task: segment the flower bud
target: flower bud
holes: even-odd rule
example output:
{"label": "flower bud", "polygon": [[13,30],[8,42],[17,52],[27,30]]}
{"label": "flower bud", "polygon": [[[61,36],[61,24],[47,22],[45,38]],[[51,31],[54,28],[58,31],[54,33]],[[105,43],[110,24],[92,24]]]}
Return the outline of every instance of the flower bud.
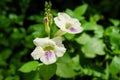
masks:
{"label": "flower bud", "polygon": [[48,14],[49,21],[50,27],[53,23],[53,18],[52,14]]}
{"label": "flower bud", "polygon": [[49,21],[48,17],[45,17],[44,20],[45,27],[45,31],[46,31],[49,36],[50,34],[50,32]]}

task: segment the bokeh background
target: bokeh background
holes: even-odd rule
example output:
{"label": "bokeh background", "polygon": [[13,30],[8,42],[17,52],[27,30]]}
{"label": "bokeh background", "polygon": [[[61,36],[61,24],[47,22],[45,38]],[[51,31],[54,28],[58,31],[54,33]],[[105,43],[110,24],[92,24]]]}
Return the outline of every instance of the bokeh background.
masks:
{"label": "bokeh background", "polygon": [[[58,66],[56,74],[54,74],[51,78],[50,76],[50,80],[119,80],[120,78],[120,1],[118,0],[112,0],[114,1],[108,0],[51,0],[52,4],[52,9],[51,13],[55,16],[56,16],[58,12],[65,12],[71,16],[72,17],[76,18],[80,21],[82,26],[85,30],[81,33],[76,35],[67,34],[63,36],[63,42],[67,50],[66,54],[61,59],[57,61],[60,62],[64,65],[63,66],[59,65]],[[37,37],[46,37],[46,33],[44,30],[43,17],[44,19],[44,5],[46,0],[0,0],[0,80],[38,80],[36,77],[36,72],[22,73],[24,72],[19,71],[19,69],[22,65],[26,63],[26,62],[33,61],[33,59],[30,54],[33,50],[34,48],[33,39]],[[54,24],[52,28],[54,35],[54,32],[59,29]],[[69,68],[67,70],[67,67],[71,67]]]}

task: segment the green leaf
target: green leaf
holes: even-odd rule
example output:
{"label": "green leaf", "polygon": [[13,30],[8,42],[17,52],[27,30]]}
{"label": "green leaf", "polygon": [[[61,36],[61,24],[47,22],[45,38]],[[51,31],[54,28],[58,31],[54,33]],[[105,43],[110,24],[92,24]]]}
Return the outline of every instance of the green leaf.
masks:
{"label": "green leaf", "polygon": [[34,71],[38,68],[39,64],[39,62],[37,61],[31,61],[26,63],[18,70],[25,73],[27,73],[33,71]]}
{"label": "green leaf", "polygon": [[75,8],[74,12],[77,16],[81,16],[82,15],[86,12],[88,5],[86,4],[82,4],[84,5],[79,6],[76,8]]}
{"label": "green leaf", "polygon": [[0,75],[0,80],[3,80],[4,76],[3,78],[3,75]]}
{"label": "green leaf", "polygon": [[112,26],[108,27],[105,31],[105,35],[109,36],[110,44],[111,44],[111,48],[113,51],[113,53],[120,54],[120,46],[119,48],[120,42],[120,37],[119,28],[114,26]]}
{"label": "green leaf", "polygon": [[72,10],[68,9],[67,8],[65,12],[71,16],[74,16],[74,12]]}
{"label": "green leaf", "polygon": [[104,55],[105,54],[104,50],[104,46],[105,46],[102,40],[95,38],[91,38],[91,40],[90,40],[82,47],[82,51],[85,55],[86,57],[93,58],[97,55],[96,54],[100,55]]}
{"label": "green leaf", "polygon": [[112,32],[114,27],[113,26],[109,26],[105,31],[105,35],[110,36]]}
{"label": "green leaf", "polygon": [[9,57],[12,53],[13,52],[9,49],[5,49],[7,50],[2,51],[0,55],[3,60],[5,60],[9,58]]}
{"label": "green leaf", "polygon": [[115,19],[109,19],[111,23],[115,26],[118,26],[120,23],[120,21]]}
{"label": "green leaf", "polygon": [[19,77],[20,76],[8,76],[4,79],[7,80],[20,80]]}
{"label": "green leaf", "polygon": [[109,72],[110,74],[109,70],[109,66],[107,62],[106,67],[104,71],[105,73],[105,74],[101,76],[106,80],[110,79],[109,78]]}
{"label": "green leaf", "polygon": [[120,57],[114,56],[114,57],[110,65],[109,70],[110,68],[110,74],[111,72],[112,76],[116,77],[117,75],[120,71]]}
{"label": "green leaf", "polygon": [[70,40],[74,39],[75,34],[72,34],[66,33],[65,36],[68,40]]}
{"label": "green leaf", "polygon": [[76,56],[72,58],[74,64],[73,65],[74,70],[79,71],[81,68],[80,63],[80,59],[79,55],[76,55]]}
{"label": "green leaf", "polygon": [[57,69],[56,74],[61,77],[66,78],[71,78],[75,76],[76,74],[74,70],[71,68],[73,67],[67,64],[61,63],[57,63]]}
{"label": "green leaf", "polygon": [[[114,34],[110,35],[110,42],[112,46],[112,49],[117,49],[117,47],[119,47],[120,43],[120,34]],[[118,49],[119,49],[119,48],[118,48]]]}
{"label": "green leaf", "polygon": [[9,14],[9,19],[13,20],[17,20],[18,16],[15,14]]}
{"label": "green leaf", "polygon": [[94,14],[96,15],[90,16],[90,22],[96,24],[97,22],[98,21],[103,18],[103,16],[98,14]]}
{"label": "green leaf", "polygon": [[77,43],[81,44],[85,44],[90,40],[90,36],[88,34],[84,33],[82,35],[75,39]]}
{"label": "green leaf", "polygon": [[23,73],[22,76],[23,80],[41,80],[39,76],[39,72],[37,71],[33,71],[28,73]]}
{"label": "green leaf", "polygon": [[99,38],[103,37],[104,30],[102,26],[98,25],[97,26],[97,27],[95,31],[94,30],[95,36],[95,37]]}
{"label": "green leaf", "polygon": [[46,33],[45,32],[44,25],[42,24],[33,24],[35,25],[31,25],[28,30],[30,32],[34,32],[32,34],[35,38],[38,37],[43,37]]}
{"label": "green leaf", "polygon": [[91,76],[92,76],[92,75],[97,77],[101,77],[101,73],[93,69],[89,68],[84,68],[86,69],[83,69],[84,74]]}
{"label": "green leaf", "polygon": [[67,53],[63,55],[65,56],[60,57],[57,61],[59,63],[71,63],[72,61],[72,60],[68,54]]}
{"label": "green leaf", "polygon": [[86,30],[96,30],[97,29],[97,25],[95,24],[89,23],[91,22],[87,22],[82,25],[85,31]]}
{"label": "green leaf", "polygon": [[109,26],[105,31],[105,35],[109,36],[113,34],[119,34],[119,28],[114,26]]}
{"label": "green leaf", "polygon": [[40,67],[39,74],[41,79],[44,80],[48,80],[55,74],[57,66],[56,64],[53,64],[49,65],[41,65]]}
{"label": "green leaf", "polygon": [[43,16],[37,15],[33,15],[31,16],[27,19],[35,21],[39,23],[43,21]]}

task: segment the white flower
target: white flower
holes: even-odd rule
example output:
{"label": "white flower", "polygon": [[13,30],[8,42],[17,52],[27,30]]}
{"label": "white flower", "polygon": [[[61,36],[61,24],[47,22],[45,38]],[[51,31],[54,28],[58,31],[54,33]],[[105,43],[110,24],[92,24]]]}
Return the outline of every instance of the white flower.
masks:
{"label": "white flower", "polygon": [[78,19],[72,18],[68,15],[65,13],[58,13],[58,16],[54,18],[55,23],[61,30],[72,34],[76,34],[82,32],[83,30],[83,28],[82,28],[80,23]]}
{"label": "white flower", "polygon": [[41,59],[39,60],[45,64],[51,64],[55,62],[56,62],[56,61],[58,57],[62,57],[64,54],[66,50],[66,49],[62,43],[62,41],[61,37],[57,37],[52,39],[46,38],[37,38],[33,40],[33,41],[36,46],[36,47],[32,53],[31,54],[32,57],[36,60]]}

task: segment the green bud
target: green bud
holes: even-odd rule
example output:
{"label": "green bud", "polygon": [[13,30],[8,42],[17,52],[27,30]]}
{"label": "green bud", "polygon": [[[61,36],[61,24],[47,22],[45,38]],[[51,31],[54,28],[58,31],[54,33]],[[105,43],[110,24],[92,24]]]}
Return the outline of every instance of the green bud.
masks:
{"label": "green bud", "polygon": [[49,21],[48,17],[45,17],[44,19],[45,29],[46,33],[47,31],[48,36],[50,36],[50,30]]}
{"label": "green bud", "polygon": [[53,24],[53,18],[52,14],[48,14],[48,15],[50,26]]}
{"label": "green bud", "polygon": [[49,8],[51,8],[52,4],[50,0],[49,3]]}
{"label": "green bud", "polygon": [[45,17],[44,18],[45,30],[47,33],[50,38],[50,27],[52,26],[53,20],[52,14],[50,14],[51,10],[52,3],[49,1],[50,2],[45,2]]}
{"label": "green bud", "polygon": [[48,6],[48,2],[46,0],[45,5],[46,9]]}

